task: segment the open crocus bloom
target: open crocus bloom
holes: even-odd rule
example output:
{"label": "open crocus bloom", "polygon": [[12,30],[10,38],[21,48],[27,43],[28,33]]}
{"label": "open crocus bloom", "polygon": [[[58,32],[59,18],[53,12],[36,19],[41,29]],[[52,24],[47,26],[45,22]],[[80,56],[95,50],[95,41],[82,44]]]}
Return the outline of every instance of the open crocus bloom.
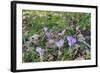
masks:
{"label": "open crocus bloom", "polygon": [[70,47],[76,43],[76,38],[75,38],[71,36],[67,36],[68,44]]}
{"label": "open crocus bloom", "polygon": [[41,57],[42,56],[44,55],[44,49],[40,48],[42,47],[37,47],[36,49],[36,53],[37,51]]}
{"label": "open crocus bloom", "polygon": [[62,39],[56,42],[57,47],[61,48],[63,46],[64,42],[64,40]]}

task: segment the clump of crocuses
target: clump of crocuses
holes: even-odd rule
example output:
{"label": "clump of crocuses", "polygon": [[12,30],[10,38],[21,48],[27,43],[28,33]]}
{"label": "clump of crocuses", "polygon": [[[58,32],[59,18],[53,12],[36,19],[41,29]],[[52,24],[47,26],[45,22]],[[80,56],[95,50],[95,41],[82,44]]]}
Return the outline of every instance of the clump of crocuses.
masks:
{"label": "clump of crocuses", "polygon": [[[64,44],[67,40],[67,42],[69,46],[70,49],[76,42],[76,38],[71,35],[66,37],[66,41],[65,39],[64,41],[64,37],[52,38],[51,32],[52,34],[51,30],[50,32],[48,27],[43,27],[43,32],[45,37],[43,38],[46,39],[45,43],[47,44],[43,46],[43,45],[40,47],[36,47],[36,51],[38,54],[40,58],[40,61],[43,61],[44,51],[46,52],[46,50],[52,48],[50,49],[54,49],[59,48],[57,49],[58,51],[58,57],[57,58],[61,57],[59,56],[62,55],[63,51],[62,51],[64,47]],[[57,47],[53,48],[52,46],[54,46],[55,45]],[[56,35],[60,36],[59,33]],[[63,32],[65,33],[65,29]],[[66,46],[65,50],[67,48]],[[46,45],[46,49],[45,47]],[[62,35],[61,34],[61,36],[62,36]],[[39,44],[38,43],[38,45],[39,45]],[[51,46],[52,47],[50,47],[50,46]],[[44,48],[44,49],[43,50],[43,48]]]}

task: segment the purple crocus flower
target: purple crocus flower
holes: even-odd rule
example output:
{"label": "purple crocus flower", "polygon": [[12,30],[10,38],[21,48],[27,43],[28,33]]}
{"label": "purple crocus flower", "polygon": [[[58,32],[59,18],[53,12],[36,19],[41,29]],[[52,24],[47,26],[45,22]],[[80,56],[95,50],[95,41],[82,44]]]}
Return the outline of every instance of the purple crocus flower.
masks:
{"label": "purple crocus flower", "polygon": [[48,27],[43,27],[43,29],[45,36],[47,39],[51,39],[51,34],[48,30]]}
{"label": "purple crocus flower", "polygon": [[75,38],[71,36],[67,36],[68,44],[70,47],[76,43],[76,38]]}
{"label": "purple crocus flower", "polygon": [[44,55],[44,49],[40,48],[42,47],[37,47],[36,49],[36,53],[37,51],[41,57],[42,56]]}
{"label": "purple crocus flower", "polygon": [[45,35],[47,39],[51,39],[51,37],[52,37],[50,32],[45,32]]}
{"label": "purple crocus flower", "polygon": [[61,48],[63,46],[64,42],[64,40],[62,38],[60,41],[59,39],[56,43],[57,47]]}

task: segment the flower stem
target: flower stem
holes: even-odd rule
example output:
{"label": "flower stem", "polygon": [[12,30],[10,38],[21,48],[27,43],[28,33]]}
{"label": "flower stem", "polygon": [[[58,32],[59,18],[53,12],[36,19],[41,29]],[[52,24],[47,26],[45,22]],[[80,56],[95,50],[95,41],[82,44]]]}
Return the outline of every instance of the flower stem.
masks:
{"label": "flower stem", "polygon": [[70,45],[69,50],[69,56],[71,56],[71,52],[72,54],[71,49],[72,49]]}
{"label": "flower stem", "polygon": [[58,59],[60,57],[61,53],[60,49],[59,47],[58,54]]}
{"label": "flower stem", "polygon": [[43,56],[40,56],[40,61],[43,62]]}

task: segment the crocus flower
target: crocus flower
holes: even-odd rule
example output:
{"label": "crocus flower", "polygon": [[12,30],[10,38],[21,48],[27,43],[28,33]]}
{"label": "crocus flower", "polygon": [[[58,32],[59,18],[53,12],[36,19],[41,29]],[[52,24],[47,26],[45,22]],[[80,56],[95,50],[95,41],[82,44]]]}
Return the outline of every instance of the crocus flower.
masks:
{"label": "crocus flower", "polygon": [[43,31],[46,33],[48,31],[48,27],[43,27]]}
{"label": "crocus flower", "polygon": [[47,39],[51,39],[51,37],[52,37],[50,32],[45,32],[45,35]]}
{"label": "crocus flower", "polygon": [[44,55],[44,49],[40,48],[42,47],[37,47],[36,49],[36,53],[37,51],[41,57],[42,56]]}
{"label": "crocus flower", "polygon": [[67,36],[68,44],[70,47],[76,43],[76,38],[75,38],[71,36]]}
{"label": "crocus flower", "polygon": [[51,34],[48,30],[48,27],[43,27],[43,30],[45,35],[47,39],[51,39]]}
{"label": "crocus flower", "polygon": [[63,46],[64,42],[64,40],[62,38],[60,41],[59,39],[56,43],[57,47],[61,48]]}

